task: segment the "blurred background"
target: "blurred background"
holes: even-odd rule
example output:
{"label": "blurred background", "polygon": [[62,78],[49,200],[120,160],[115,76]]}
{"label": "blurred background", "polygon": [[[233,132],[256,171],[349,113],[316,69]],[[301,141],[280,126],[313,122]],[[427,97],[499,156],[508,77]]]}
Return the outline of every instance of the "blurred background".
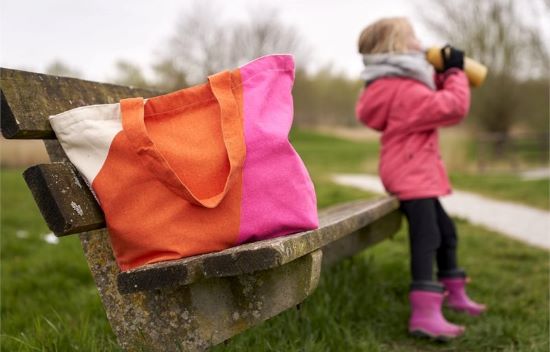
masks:
{"label": "blurred background", "polygon": [[[295,117],[290,139],[307,166],[315,185],[319,208],[351,200],[379,196],[367,191],[335,184],[334,173],[377,174],[379,135],[356,122],[354,104],[364,84],[358,79],[363,65],[356,48],[359,33],[366,25],[382,17],[407,16],[425,47],[450,43],[490,68],[488,78],[483,87],[472,89],[472,106],[468,118],[459,125],[440,130],[441,151],[455,189],[468,191],[528,209],[549,219],[549,144],[550,0],[389,0],[385,1],[273,0],[187,0],[97,0],[0,0],[0,66],[96,81],[173,91],[204,81],[208,74],[237,66],[262,55],[278,52],[295,54],[297,67],[294,89]],[[407,293],[409,278],[407,229],[405,225],[396,236],[326,271],[313,295],[296,310],[291,309],[213,349],[223,351],[549,351],[549,250],[505,236],[499,232],[454,216],[460,238],[459,255],[461,263],[474,279],[470,287],[475,299],[489,304],[490,313],[477,321],[449,311],[448,320],[468,326],[466,337],[448,344],[435,344],[410,338],[405,330],[408,316]],[[21,175],[26,166],[49,161],[41,141],[0,140],[0,239],[1,303],[0,350],[11,351],[119,351],[76,235],[58,240],[46,226]]]}
{"label": "blurred background", "polygon": [[[548,175],[549,88],[550,2],[541,0],[523,1],[501,0],[468,1],[464,0],[441,1],[429,0],[372,2],[368,1],[345,1],[336,6],[330,1],[215,1],[163,1],[157,7],[146,1],[97,1],[77,6],[67,0],[36,2],[30,0],[2,1],[1,21],[0,66],[140,87],[155,87],[169,92],[203,81],[208,74],[240,65],[261,55],[278,52],[293,53],[297,61],[295,91],[295,126],[327,132],[346,138],[376,140],[378,136],[358,124],[354,116],[354,103],[364,83],[357,79],[363,65],[356,49],[358,34],[364,26],[383,16],[405,16],[411,19],[418,36],[426,47],[448,43],[465,50],[467,55],[489,66],[489,78],[483,87],[472,91],[473,101],[469,118],[458,128],[444,129],[442,139],[444,158],[451,171],[478,172],[495,171],[531,175]],[[46,158],[40,142],[9,143],[2,139],[1,166],[22,166]]]}

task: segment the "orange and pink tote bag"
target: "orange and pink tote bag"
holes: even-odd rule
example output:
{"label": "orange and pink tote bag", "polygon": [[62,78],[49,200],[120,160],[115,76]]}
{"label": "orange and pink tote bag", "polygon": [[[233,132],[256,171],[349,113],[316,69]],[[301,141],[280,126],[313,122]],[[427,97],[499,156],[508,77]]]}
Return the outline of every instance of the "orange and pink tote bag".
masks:
{"label": "orange and pink tote bag", "polygon": [[294,63],[291,55],[271,55],[257,59],[235,70],[222,72],[209,77],[207,83],[149,99],[137,98],[122,99],[120,103],[86,106],[70,110],[50,117],[51,125],[67,155],[89,184],[104,212],[115,257],[120,268],[124,271],[147,264],[221,250],[243,243],[282,236],[318,227],[315,192],[312,182],[302,161],[289,142],[288,135],[293,119],[293,102],[291,92],[294,79]]}

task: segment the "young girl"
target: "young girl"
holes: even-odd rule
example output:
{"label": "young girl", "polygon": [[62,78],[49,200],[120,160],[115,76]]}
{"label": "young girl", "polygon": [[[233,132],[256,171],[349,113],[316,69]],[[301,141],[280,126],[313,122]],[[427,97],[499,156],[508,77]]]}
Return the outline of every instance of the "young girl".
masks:
{"label": "young girl", "polygon": [[[467,279],[464,271],[458,267],[456,258],[457,238],[454,224],[437,198],[451,193],[450,183],[439,151],[438,138],[438,128],[459,123],[467,114],[470,102],[470,92],[467,78],[462,70],[464,57],[462,52],[449,46],[442,49],[445,69],[435,75],[432,67],[427,61],[410,23],[406,18],[388,18],[379,20],[365,28],[359,38],[359,51],[363,56],[365,67],[361,77],[366,83],[357,103],[356,112],[358,119],[369,127],[382,132],[379,172],[386,190],[398,198],[409,225],[412,281],[409,296],[411,311],[409,330],[410,334],[445,340],[460,336],[464,331],[464,327],[449,323],[442,315],[441,308],[444,298],[448,307],[474,315],[481,313],[487,308],[470,300],[465,292]],[[433,263],[436,258],[438,283],[433,277]]]}

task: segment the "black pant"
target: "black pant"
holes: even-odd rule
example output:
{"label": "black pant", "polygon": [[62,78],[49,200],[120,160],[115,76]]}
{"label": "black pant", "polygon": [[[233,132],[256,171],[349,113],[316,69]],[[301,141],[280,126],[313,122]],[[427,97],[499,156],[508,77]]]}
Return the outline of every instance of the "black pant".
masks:
{"label": "black pant", "polygon": [[437,198],[427,198],[423,199],[418,199],[401,201],[401,209],[404,213],[409,223],[409,236],[411,256],[411,269],[413,281],[433,281],[433,264],[434,256],[436,256],[438,269],[440,272],[451,271],[458,269],[456,255],[457,239],[456,230],[452,219],[448,216]]}

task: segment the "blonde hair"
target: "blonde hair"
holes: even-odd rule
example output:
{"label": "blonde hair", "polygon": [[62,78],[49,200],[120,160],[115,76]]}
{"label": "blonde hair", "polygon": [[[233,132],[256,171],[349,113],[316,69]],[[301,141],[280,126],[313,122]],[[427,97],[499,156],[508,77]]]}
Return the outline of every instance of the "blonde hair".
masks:
{"label": "blonde hair", "polygon": [[369,25],[361,32],[358,43],[358,49],[359,53],[364,54],[389,53],[403,53],[408,51],[408,39],[410,34],[413,30],[411,25],[407,18],[403,17],[393,17],[391,18],[383,18]]}

